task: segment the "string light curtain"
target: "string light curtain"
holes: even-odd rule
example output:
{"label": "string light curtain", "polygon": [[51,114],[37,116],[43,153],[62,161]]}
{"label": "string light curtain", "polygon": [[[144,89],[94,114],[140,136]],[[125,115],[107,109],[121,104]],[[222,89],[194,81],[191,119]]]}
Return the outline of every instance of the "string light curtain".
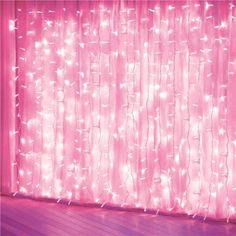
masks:
{"label": "string light curtain", "polygon": [[149,209],[169,213],[184,213],[215,218],[236,219],[236,105],[235,101],[236,81],[236,1],[59,1],[15,1],[1,3],[1,96],[2,168],[1,192],[49,198],[71,202],[107,204],[126,208],[131,207]]}

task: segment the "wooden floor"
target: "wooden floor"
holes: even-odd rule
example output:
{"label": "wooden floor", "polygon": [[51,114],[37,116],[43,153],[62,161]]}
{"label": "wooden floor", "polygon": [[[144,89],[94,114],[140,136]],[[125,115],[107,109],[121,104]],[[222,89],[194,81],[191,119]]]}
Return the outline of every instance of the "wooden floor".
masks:
{"label": "wooden floor", "polygon": [[198,235],[217,236],[236,235],[236,224],[230,223],[231,224],[216,222],[203,222],[200,220],[194,220],[184,216],[180,216],[176,217],[155,215],[133,212],[118,211],[94,207],[70,206],[62,204],[51,203],[27,199],[5,197],[1,195],[1,235],[17,235],[21,236],[26,235],[34,236],[39,235],[87,235],[91,236],[108,235],[135,235],[139,236],[144,235],[155,235],[164,236],[168,235],[172,236],[183,235]]}

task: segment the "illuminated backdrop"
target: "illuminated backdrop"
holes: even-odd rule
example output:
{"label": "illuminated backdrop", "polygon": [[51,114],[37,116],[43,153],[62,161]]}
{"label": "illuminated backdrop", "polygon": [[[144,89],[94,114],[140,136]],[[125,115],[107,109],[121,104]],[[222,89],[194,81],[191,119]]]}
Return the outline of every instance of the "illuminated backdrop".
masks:
{"label": "illuminated backdrop", "polygon": [[52,2],[12,2],[2,3],[1,22],[1,41],[2,145],[2,192],[28,195],[36,197],[46,197],[83,203],[87,202],[137,208],[154,209],[158,212],[184,213],[206,217],[236,219],[236,40],[236,1],[154,1],[104,2],[94,1],[70,2],[66,1]]}

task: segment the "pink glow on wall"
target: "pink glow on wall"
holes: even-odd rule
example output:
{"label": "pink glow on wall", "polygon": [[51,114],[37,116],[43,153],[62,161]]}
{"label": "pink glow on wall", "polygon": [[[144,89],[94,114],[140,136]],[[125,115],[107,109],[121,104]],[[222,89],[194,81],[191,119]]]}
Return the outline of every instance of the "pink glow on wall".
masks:
{"label": "pink glow on wall", "polygon": [[204,1],[112,2],[23,2],[1,2],[1,54],[2,154],[2,192],[60,199],[71,201],[88,202],[149,209],[165,212],[182,213],[206,217],[236,219],[236,105],[235,101],[236,81],[236,1],[208,2]]}

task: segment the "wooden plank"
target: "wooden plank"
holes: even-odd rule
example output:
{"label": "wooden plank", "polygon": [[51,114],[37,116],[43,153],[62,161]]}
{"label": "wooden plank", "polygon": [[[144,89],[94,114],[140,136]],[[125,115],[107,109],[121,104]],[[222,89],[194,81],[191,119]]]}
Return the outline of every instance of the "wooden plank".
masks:
{"label": "wooden plank", "polygon": [[149,235],[172,236],[189,235],[193,236],[198,235],[231,236],[235,236],[236,228],[236,224],[227,224],[224,222],[203,222],[199,220],[194,220],[185,216],[181,217],[166,216],[160,215],[153,215],[142,213],[119,211],[94,207],[70,206],[63,204],[50,203],[41,201],[31,200],[24,198],[14,198],[1,196],[1,235],[18,235],[22,236],[27,235],[60,235],[65,236],[69,235],[92,236],[109,236],[107,235],[118,236],[130,235],[139,236]]}

